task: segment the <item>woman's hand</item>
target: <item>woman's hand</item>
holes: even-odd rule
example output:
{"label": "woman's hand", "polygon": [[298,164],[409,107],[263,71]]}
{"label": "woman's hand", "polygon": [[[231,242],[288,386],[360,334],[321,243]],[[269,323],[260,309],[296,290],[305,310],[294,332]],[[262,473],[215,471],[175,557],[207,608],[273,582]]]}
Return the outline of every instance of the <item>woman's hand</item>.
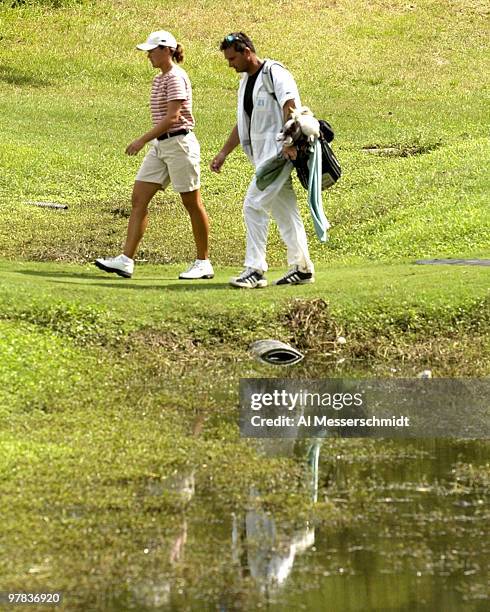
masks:
{"label": "woman's hand", "polygon": [[140,138],[135,140],[130,144],[126,147],[125,153],[130,156],[135,155],[143,148],[146,143],[143,139]]}

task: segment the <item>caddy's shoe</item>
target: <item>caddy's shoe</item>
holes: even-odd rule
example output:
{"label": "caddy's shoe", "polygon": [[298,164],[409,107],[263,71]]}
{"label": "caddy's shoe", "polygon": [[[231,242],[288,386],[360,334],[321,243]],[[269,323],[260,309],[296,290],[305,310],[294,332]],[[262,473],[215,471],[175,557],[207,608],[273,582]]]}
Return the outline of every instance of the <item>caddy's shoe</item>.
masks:
{"label": "caddy's shoe", "polygon": [[294,285],[309,284],[314,282],[314,277],[313,272],[307,272],[301,271],[297,265],[291,268],[286,274],[275,282],[275,285]]}
{"label": "caddy's shoe", "polygon": [[194,263],[184,272],[179,275],[179,279],[188,279],[192,280],[197,279],[210,279],[214,277],[214,271],[212,266],[209,260],[204,260],[196,259]]}
{"label": "caddy's shoe", "polygon": [[134,260],[131,259],[122,254],[116,257],[104,259],[100,258],[96,259],[94,263],[100,269],[106,272],[113,273],[125,278],[131,278],[134,270]]}
{"label": "caddy's shoe", "polygon": [[231,277],[229,284],[234,287],[251,289],[256,288],[262,288],[267,286],[267,281],[264,276],[263,273],[253,268],[245,268],[241,274],[237,277]]}

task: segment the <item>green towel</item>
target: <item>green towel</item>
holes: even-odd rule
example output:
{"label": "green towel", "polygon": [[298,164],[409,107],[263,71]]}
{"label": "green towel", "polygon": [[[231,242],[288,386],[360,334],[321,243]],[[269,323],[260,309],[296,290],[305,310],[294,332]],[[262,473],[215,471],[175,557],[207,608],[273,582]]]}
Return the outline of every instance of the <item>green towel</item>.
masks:
{"label": "green towel", "polygon": [[320,242],[324,243],[328,240],[327,231],[330,226],[323,209],[322,198],[322,159],[321,146],[317,138],[316,138],[312,146],[308,160],[309,177],[308,186],[308,203],[316,234]]}
{"label": "green towel", "polygon": [[275,179],[279,176],[287,161],[281,154],[268,160],[256,169],[256,183],[257,187],[260,191],[264,191],[266,187],[273,183]]}

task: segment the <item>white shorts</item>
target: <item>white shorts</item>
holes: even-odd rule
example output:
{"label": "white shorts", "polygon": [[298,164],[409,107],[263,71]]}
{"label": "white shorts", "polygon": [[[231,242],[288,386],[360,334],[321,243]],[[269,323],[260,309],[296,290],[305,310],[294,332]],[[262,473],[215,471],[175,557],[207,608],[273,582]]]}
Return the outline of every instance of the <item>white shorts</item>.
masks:
{"label": "white shorts", "polygon": [[194,191],[200,188],[200,145],[194,133],[190,131],[188,134],[180,135],[163,140],[153,140],[150,148],[146,155],[136,176],[136,180],[146,182],[160,184],[164,190],[170,182],[176,192],[181,193]]}

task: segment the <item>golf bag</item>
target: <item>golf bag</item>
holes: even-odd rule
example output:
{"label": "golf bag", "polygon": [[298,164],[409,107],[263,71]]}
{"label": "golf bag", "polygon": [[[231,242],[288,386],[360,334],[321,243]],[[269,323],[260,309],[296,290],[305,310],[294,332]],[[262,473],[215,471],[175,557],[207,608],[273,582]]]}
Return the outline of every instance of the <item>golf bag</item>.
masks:
{"label": "golf bag", "polygon": [[[341,175],[341,167],[329,143],[333,141],[334,137],[334,132],[331,126],[327,121],[319,120],[320,128],[320,142],[322,154],[322,191],[335,184]],[[308,181],[309,177],[308,160],[310,152],[308,143],[306,138],[302,138],[294,143],[298,149],[298,158],[292,162],[295,168],[300,182],[303,187],[308,191]],[[271,67],[276,64],[283,67],[282,63],[271,60],[266,60],[264,64],[262,78],[264,86],[267,92],[277,100],[275,95],[273,77]]]}
{"label": "golf bag", "polygon": [[[322,191],[335,184],[341,175],[341,167],[329,144],[333,139],[334,133],[329,123],[323,120],[319,120],[320,126],[320,136],[319,140],[321,148],[322,158]],[[294,144],[298,147],[297,159],[292,161],[301,184],[307,191],[308,187],[309,174],[308,161],[310,153],[309,144],[305,137]]]}

